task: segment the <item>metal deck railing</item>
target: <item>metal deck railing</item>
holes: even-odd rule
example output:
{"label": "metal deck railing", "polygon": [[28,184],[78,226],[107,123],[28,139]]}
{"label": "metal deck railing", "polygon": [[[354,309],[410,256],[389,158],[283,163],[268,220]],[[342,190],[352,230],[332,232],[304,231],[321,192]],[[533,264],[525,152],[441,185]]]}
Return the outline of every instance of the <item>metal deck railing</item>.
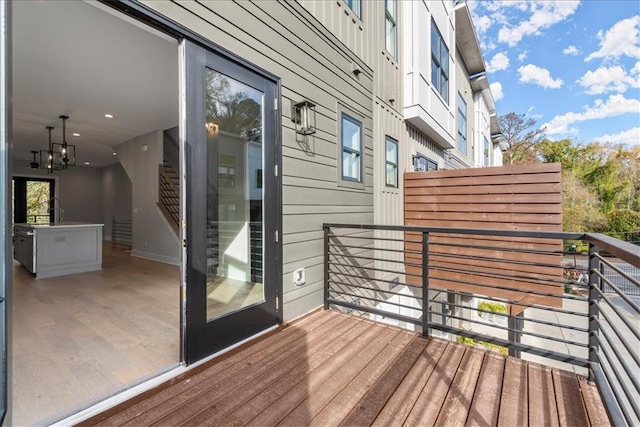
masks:
{"label": "metal deck railing", "polygon": [[[577,372],[596,382],[614,425],[637,425],[640,421],[640,274],[640,247],[602,234],[565,233],[336,224],[325,224],[325,306],[414,330],[426,336],[437,336]],[[588,253],[578,254],[572,245],[577,242],[588,243]]]}

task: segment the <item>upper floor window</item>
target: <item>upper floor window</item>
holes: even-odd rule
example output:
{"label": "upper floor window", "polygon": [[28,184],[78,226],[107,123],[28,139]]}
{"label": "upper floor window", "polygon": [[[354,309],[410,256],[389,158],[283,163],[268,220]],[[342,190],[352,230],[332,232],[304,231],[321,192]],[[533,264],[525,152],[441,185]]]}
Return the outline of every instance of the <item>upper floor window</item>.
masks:
{"label": "upper floor window", "polygon": [[397,9],[396,0],[385,0],[385,47],[388,53],[395,59],[397,58]]}
{"label": "upper floor window", "polygon": [[489,168],[490,164],[490,147],[489,142],[485,136],[483,136],[484,142],[484,166]]}
{"label": "upper floor window", "polygon": [[449,90],[449,51],[440,32],[439,31],[434,21],[432,19],[431,32],[431,80],[433,85],[446,102],[449,102],[448,94]]}
{"label": "upper floor window", "polygon": [[414,156],[414,171],[430,171],[438,169],[438,164],[435,162],[419,153]]}
{"label": "upper floor window", "polygon": [[394,139],[387,136],[386,139],[386,175],[385,182],[386,186],[391,187],[398,188],[398,142]]}
{"label": "upper floor window", "polygon": [[344,0],[348,7],[360,18],[361,18],[361,16],[362,0]]}
{"label": "upper floor window", "polygon": [[342,179],[347,181],[362,182],[362,123],[349,115],[342,113],[341,126]]}
{"label": "upper floor window", "polygon": [[457,116],[458,116],[457,146],[458,150],[462,153],[466,155],[467,153],[467,105],[465,101],[460,92],[458,92],[458,100],[457,105],[458,112]]}

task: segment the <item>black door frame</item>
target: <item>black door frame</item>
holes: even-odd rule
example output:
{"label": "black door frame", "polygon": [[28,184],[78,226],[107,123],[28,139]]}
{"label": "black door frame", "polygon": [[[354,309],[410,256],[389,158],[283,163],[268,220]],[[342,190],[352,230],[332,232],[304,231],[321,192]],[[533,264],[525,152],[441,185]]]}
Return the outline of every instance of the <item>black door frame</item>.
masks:
{"label": "black door frame", "polygon": [[[281,174],[274,171],[282,164],[282,107],[281,103],[282,97],[281,79],[275,75],[209,40],[186,27],[158,13],[149,7],[134,0],[97,0],[160,31],[181,41],[181,52],[186,52],[185,43],[192,43],[203,48],[211,54],[219,56],[230,63],[273,83],[276,102],[273,106],[275,111],[273,135],[273,151],[274,179],[270,192],[265,189],[265,202],[268,197],[269,202],[265,207],[265,214],[273,218],[274,235],[270,236],[277,243],[269,252],[272,265],[277,309],[274,314],[276,324],[282,323],[282,231],[282,193]],[[188,349],[188,342],[195,340],[203,335],[190,335],[185,326],[193,313],[188,312],[186,302],[189,296],[187,285],[188,268],[183,273],[183,308],[181,312],[182,336],[182,358],[188,365],[215,352],[215,349]],[[194,216],[194,208],[190,200],[191,194],[186,194],[186,200],[183,204],[186,227],[182,227],[183,251],[183,266],[188,266],[191,253],[190,233],[195,236],[197,231],[190,222]],[[182,155],[188,156],[187,147],[191,137],[188,128],[180,133],[186,136],[183,140]],[[193,177],[186,167],[183,183],[187,189]],[[199,95],[195,93],[189,94],[189,89],[183,75],[181,83],[186,92],[186,98]],[[180,165],[185,166],[189,160],[183,158]],[[186,122],[185,117],[181,117],[181,129]],[[228,341],[227,346],[235,343]],[[198,206],[199,210],[207,207]],[[183,110],[187,106],[180,106]],[[264,174],[268,173],[265,167]]]}
{"label": "black door frame", "polygon": [[[55,214],[55,201],[53,200],[55,196],[56,182],[55,178],[23,176],[19,175],[12,177],[14,185],[13,197],[14,201],[14,214],[12,219],[14,223],[24,223],[28,222],[26,201],[27,193],[27,182],[31,181],[40,182],[50,182],[49,197],[49,222],[52,223],[56,221]],[[24,203],[24,206],[19,206],[18,205],[18,200],[21,205]]]}
{"label": "black door frame", "polygon": [[[275,175],[276,155],[276,141],[277,114],[274,104],[277,88],[277,83],[219,54],[185,39],[186,116],[185,133],[187,227],[186,231],[187,255],[186,283],[188,299],[186,303],[185,358],[188,363],[192,363],[260,332],[279,323],[276,312],[277,286],[279,272],[276,251],[279,245],[276,239],[280,218],[280,203],[272,196],[278,193],[279,181]],[[207,274],[207,229],[208,167],[209,150],[215,151],[216,147],[208,147],[205,129],[205,74],[207,68],[217,71],[264,93],[263,110],[263,171],[274,171],[263,175],[263,239],[264,255],[263,266],[264,302],[247,307],[207,322],[206,296]]]}

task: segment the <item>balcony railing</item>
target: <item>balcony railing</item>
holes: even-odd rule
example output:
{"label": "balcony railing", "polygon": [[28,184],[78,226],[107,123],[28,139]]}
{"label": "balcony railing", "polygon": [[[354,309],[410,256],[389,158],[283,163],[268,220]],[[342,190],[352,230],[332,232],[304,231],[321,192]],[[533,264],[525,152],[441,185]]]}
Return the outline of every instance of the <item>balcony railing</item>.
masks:
{"label": "balcony railing", "polygon": [[640,421],[640,321],[640,247],[605,235],[593,234],[460,229],[336,224],[325,224],[325,309],[334,308],[417,331],[426,336],[436,336],[574,371],[587,377],[596,383],[614,425],[637,425]]}

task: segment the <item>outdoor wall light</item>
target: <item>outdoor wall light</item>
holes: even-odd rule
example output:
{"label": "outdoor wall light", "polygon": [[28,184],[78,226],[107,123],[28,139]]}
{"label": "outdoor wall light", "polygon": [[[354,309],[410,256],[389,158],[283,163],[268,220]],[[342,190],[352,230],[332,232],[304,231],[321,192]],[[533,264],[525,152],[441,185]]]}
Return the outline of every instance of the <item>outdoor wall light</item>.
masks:
{"label": "outdoor wall light", "polygon": [[316,131],[316,111],[315,109],[316,105],[306,100],[292,105],[292,115],[291,113],[292,120],[295,124],[295,129],[296,133],[304,136],[313,135]]}

